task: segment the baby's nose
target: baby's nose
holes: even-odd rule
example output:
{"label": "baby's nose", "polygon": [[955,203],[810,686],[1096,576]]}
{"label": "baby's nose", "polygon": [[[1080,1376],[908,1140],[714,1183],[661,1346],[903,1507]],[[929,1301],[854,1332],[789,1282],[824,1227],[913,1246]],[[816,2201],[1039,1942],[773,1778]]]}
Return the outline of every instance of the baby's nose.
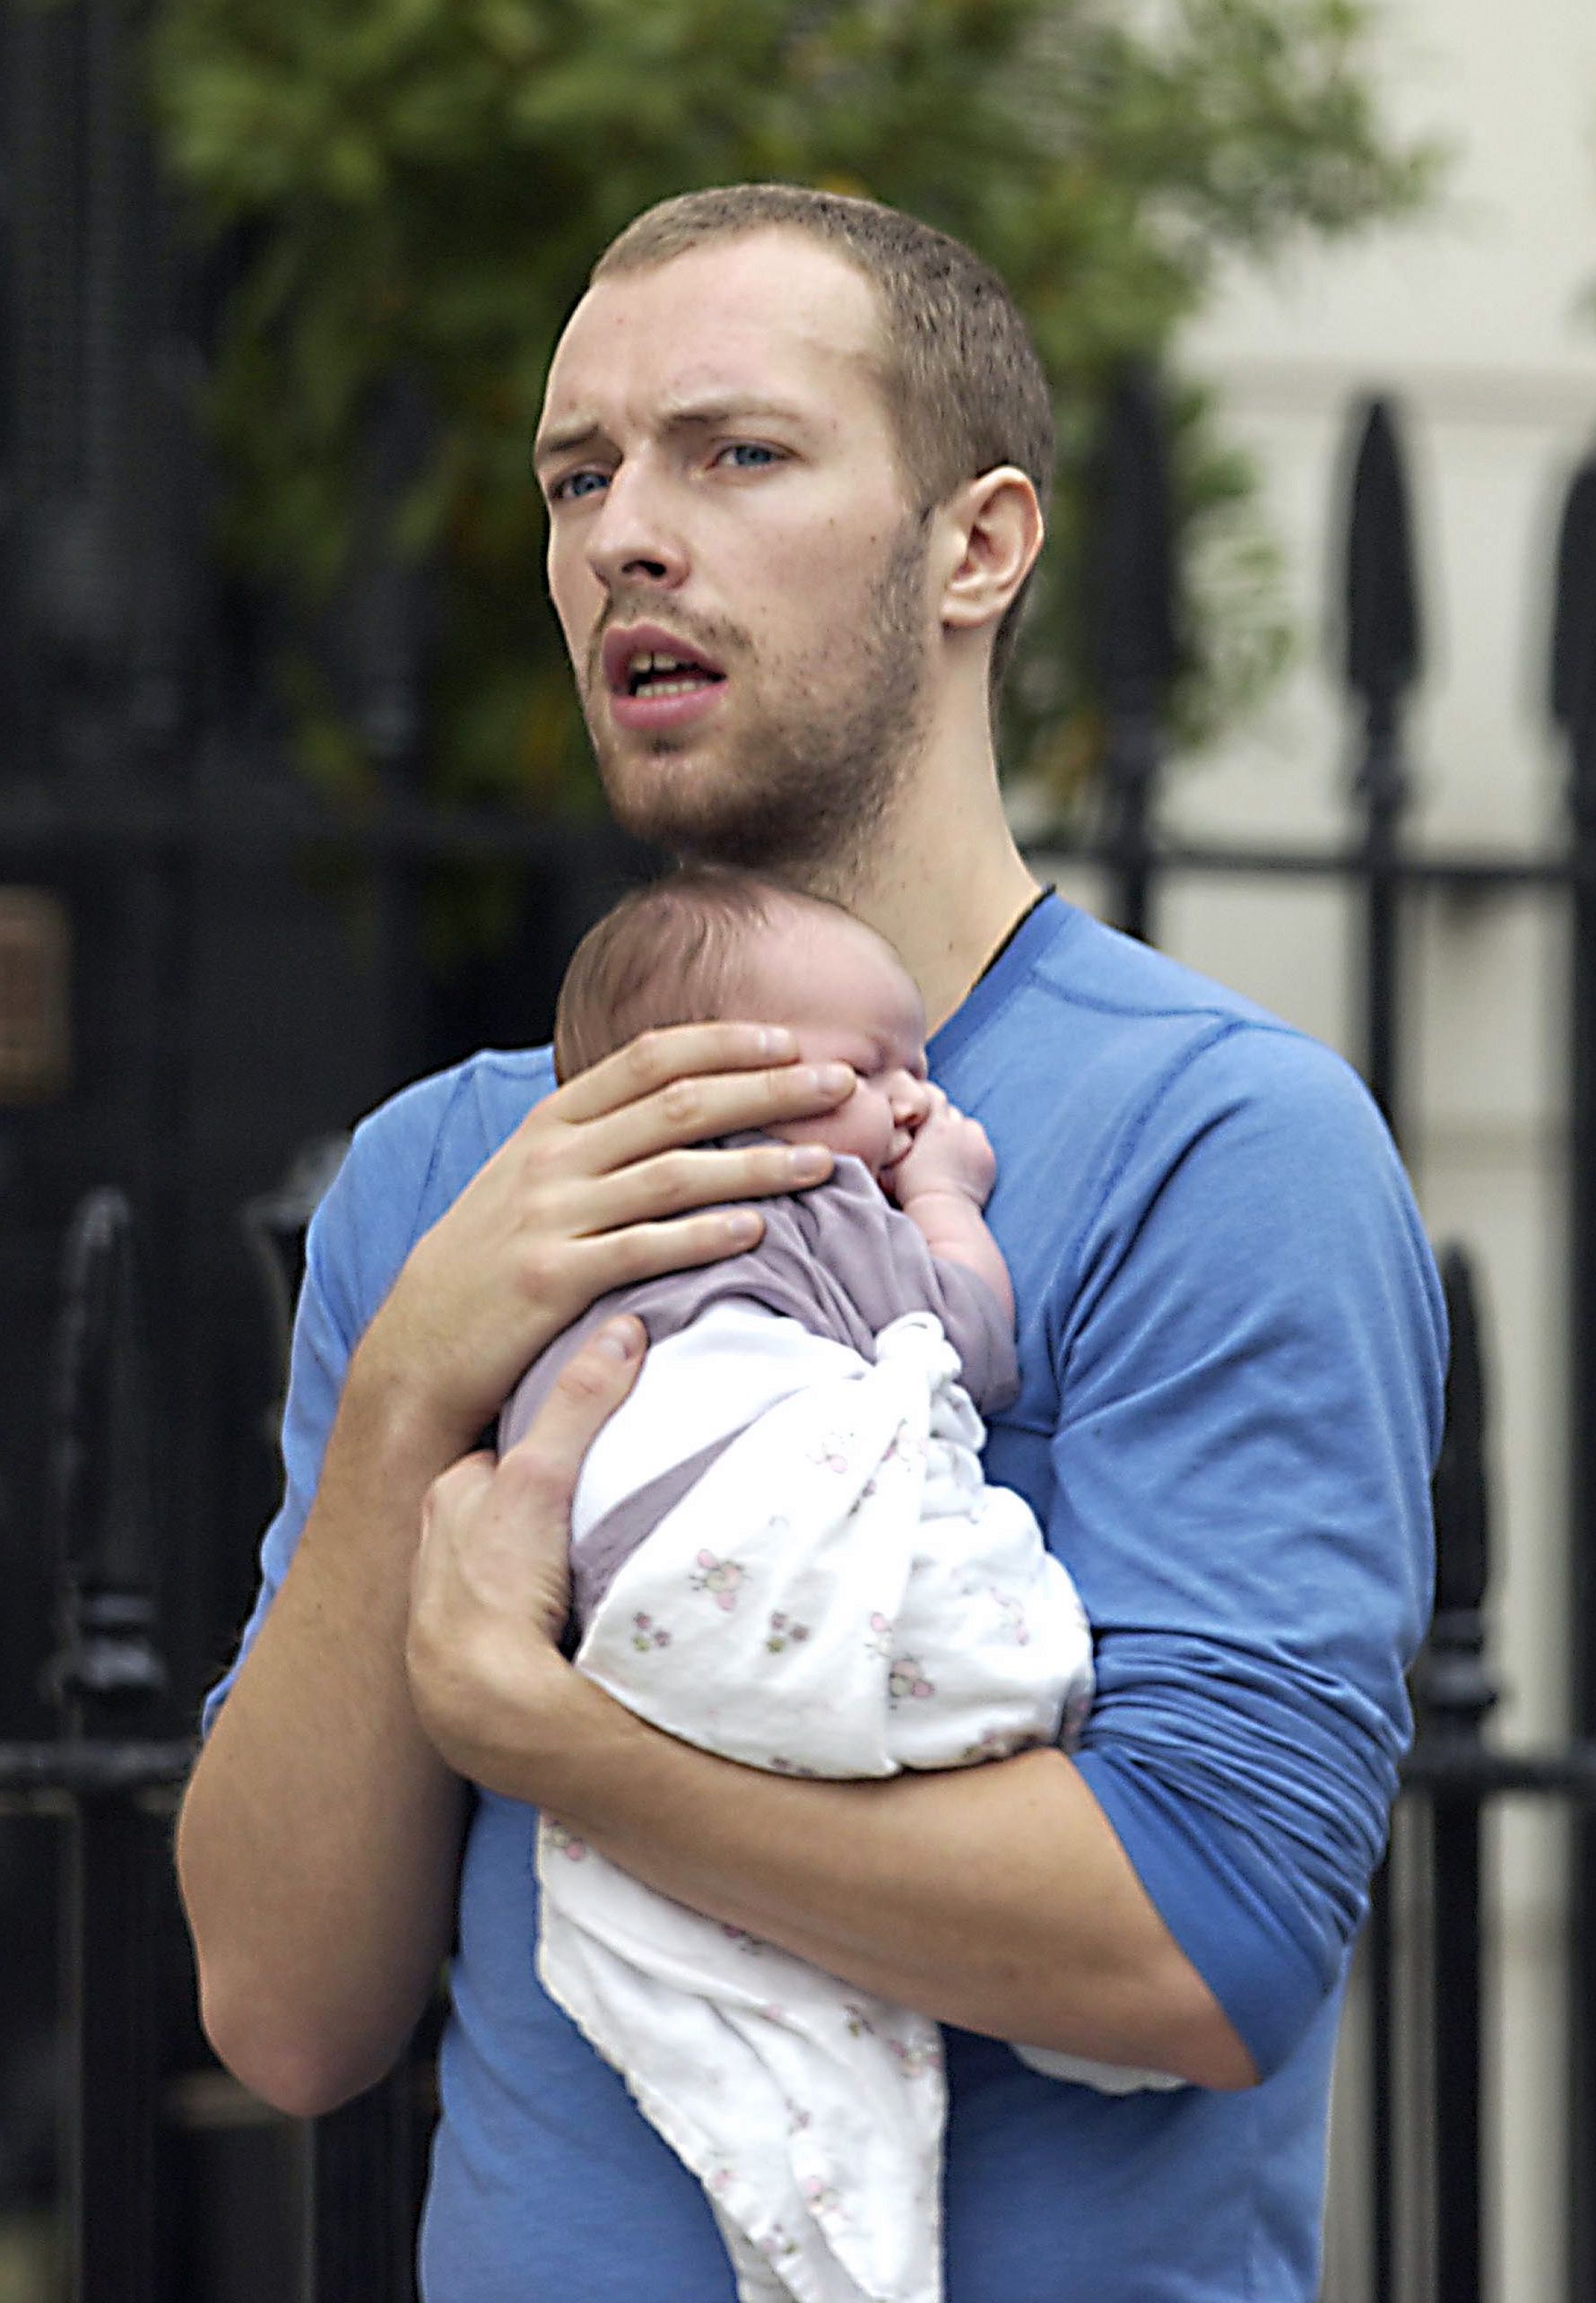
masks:
{"label": "baby's nose", "polygon": [[896,1124],[909,1126],[917,1125],[928,1114],[931,1103],[931,1091],[928,1082],[903,1071],[895,1076],[890,1091],[890,1108]]}

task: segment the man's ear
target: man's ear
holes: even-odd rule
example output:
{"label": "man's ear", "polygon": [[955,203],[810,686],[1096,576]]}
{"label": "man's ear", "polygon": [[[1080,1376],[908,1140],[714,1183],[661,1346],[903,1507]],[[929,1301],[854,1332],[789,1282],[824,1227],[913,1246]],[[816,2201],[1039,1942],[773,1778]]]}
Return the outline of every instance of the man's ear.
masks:
{"label": "man's ear", "polygon": [[1043,541],[1043,519],[1034,484],[1017,466],[1002,465],[986,472],[958,491],[941,509],[947,568],[939,604],[943,627],[971,630],[1000,621],[1035,563]]}

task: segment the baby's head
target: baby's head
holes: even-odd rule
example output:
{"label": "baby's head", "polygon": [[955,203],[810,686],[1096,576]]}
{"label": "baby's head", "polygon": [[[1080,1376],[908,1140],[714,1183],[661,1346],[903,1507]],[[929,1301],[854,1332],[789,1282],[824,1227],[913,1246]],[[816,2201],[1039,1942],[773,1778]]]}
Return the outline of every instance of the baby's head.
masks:
{"label": "baby's head", "polygon": [[744,1020],[785,1025],[794,1034],[802,1060],[846,1062],[858,1076],[854,1093],[835,1111],[773,1130],[791,1142],[817,1142],[862,1159],[877,1179],[903,1155],[929,1108],[924,1047],[924,1017],[920,995],[889,944],[841,908],[751,873],[705,866],[681,870],[627,897],[583,938],[567,970],[556,1011],[555,1057],[558,1077],[566,1082],[647,1029],[710,1020]]}

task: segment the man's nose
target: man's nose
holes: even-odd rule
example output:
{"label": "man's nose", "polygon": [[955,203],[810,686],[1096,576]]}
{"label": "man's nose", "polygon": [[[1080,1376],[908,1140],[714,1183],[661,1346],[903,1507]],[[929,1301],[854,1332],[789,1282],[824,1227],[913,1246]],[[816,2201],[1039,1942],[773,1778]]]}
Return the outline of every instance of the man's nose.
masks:
{"label": "man's nose", "polygon": [[687,552],[679,527],[671,517],[659,481],[639,466],[624,465],[610,477],[603,500],[588,529],[588,561],[601,582],[612,592],[639,583],[669,587],[681,582],[687,572]]}

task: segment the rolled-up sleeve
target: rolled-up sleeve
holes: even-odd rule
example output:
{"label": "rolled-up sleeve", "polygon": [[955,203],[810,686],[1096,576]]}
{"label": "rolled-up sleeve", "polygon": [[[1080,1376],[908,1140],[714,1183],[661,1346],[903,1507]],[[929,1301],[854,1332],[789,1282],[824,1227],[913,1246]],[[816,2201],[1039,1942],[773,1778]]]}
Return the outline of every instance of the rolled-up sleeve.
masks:
{"label": "rolled-up sleeve", "polygon": [[1433,1263],[1394,1152],[1360,1083],[1328,1052],[1293,1035],[1236,1029],[1193,1053],[1148,1098],[1114,1146],[1058,1301],[1070,1307],[1053,1338],[1062,1411],[1052,1449],[1057,1491],[1049,1540],[1075,1571],[1097,1633],[1097,1697],[1079,1764],[1162,1916],[1267,2075],[1288,2055],[1340,1975],[1382,1847],[1410,1723],[1403,1678],[1427,1621],[1432,1580],[1429,1479],[1440,1428],[1444,1325]]}

